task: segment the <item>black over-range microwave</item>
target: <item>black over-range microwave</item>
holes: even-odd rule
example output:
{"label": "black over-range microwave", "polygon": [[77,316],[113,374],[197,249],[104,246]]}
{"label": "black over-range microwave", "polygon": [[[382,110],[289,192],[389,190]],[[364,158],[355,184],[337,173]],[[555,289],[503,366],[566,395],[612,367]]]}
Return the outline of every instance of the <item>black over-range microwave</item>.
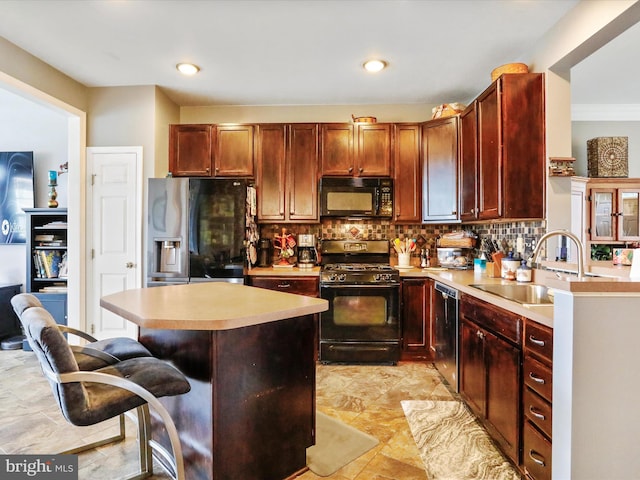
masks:
{"label": "black over-range microwave", "polygon": [[338,217],[392,217],[393,209],[393,180],[388,178],[349,178],[325,177],[320,180],[320,200],[321,216]]}

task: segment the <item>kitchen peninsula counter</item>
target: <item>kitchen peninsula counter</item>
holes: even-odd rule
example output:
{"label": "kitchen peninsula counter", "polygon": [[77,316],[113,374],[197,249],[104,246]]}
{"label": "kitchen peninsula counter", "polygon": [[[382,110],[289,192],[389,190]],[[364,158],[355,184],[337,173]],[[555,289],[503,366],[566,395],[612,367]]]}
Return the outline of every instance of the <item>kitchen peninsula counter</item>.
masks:
{"label": "kitchen peninsula counter", "polygon": [[[314,337],[316,326],[316,314],[329,308],[326,300],[226,283],[212,282],[129,290],[109,295],[100,299],[102,307],[140,326],[139,339],[154,355],[171,363],[186,375],[191,385],[191,391],[181,396],[161,399],[173,418],[181,438],[187,478],[191,480],[210,479],[283,479],[306,468],[306,448],[315,443],[315,378]],[[169,442],[159,421],[153,418],[152,437],[170,452]]]}
{"label": "kitchen peninsula counter", "polygon": [[404,269],[400,271],[401,278],[430,278],[450,286],[462,292],[535,321],[546,326],[553,327],[553,320],[554,312],[553,305],[533,306],[525,306],[515,302],[470,286],[474,284],[491,284],[512,283],[516,282],[491,277],[469,270],[445,270],[438,268],[428,268],[424,269],[417,267],[410,269]]}
{"label": "kitchen peninsula counter", "polygon": [[637,478],[640,471],[640,458],[637,454],[637,427],[640,423],[640,410],[636,407],[640,393],[640,370],[635,368],[640,330],[640,323],[637,317],[640,310],[640,282],[624,277],[578,277],[541,270],[534,270],[534,283],[544,285],[554,290],[554,303],[550,306],[529,308],[469,286],[473,284],[509,283],[515,282],[490,277],[468,270],[462,271],[413,268],[401,271],[401,278],[428,277],[440,281],[471,295],[553,328],[553,353],[552,478]]}
{"label": "kitchen peninsula counter", "polygon": [[[440,268],[425,268],[416,267],[409,269],[404,269],[400,271],[401,278],[416,278],[427,277],[439,281],[470,295],[552,328],[554,324],[554,304],[545,305],[525,306],[518,303],[470,286],[474,284],[516,284],[517,282],[494,277],[490,277],[472,270],[444,270]],[[534,270],[533,283],[543,285],[558,291],[565,291],[581,295],[597,295],[611,294],[640,296],[640,282],[631,280],[627,277],[602,277],[590,276],[579,279],[575,276],[562,274],[558,277],[555,272],[544,270]]]}

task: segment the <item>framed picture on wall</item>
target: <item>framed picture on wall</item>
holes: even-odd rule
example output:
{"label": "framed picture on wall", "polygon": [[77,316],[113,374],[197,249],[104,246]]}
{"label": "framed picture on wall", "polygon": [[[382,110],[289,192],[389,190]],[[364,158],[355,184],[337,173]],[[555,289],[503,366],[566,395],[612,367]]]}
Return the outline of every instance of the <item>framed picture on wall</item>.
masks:
{"label": "framed picture on wall", "polygon": [[34,208],[34,185],[33,162],[33,152],[0,152],[0,244],[15,244],[26,243],[26,217],[23,208]]}

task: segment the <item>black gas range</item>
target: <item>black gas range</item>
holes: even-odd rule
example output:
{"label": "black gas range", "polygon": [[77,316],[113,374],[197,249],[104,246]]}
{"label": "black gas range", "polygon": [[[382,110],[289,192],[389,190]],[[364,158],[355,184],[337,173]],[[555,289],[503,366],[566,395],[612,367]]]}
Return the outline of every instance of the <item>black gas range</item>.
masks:
{"label": "black gas range", "polygon": [[320,296],[329,301],[329,310],[320,315],[320,361],[324,363],[375,363],[396,364],[399,359],[401,338],[399,316],[399,297],[400,279],[399,272],[389,265],[390,257],[390,243],[385,240],[324,240],[322,244],[322,256],[320,280]]}

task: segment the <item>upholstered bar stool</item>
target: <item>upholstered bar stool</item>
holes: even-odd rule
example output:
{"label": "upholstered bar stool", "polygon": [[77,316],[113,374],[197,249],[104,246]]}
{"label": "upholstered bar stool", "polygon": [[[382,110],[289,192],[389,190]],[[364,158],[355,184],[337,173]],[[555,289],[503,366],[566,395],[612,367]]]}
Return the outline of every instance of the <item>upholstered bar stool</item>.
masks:
{"label": "upholstered bar stool", "polygon": [[[140,472],[131,478],[143,478],[152,474],[151,448],[149,443],[150,427],[149,404],[160,416],[166,429],[173,453],[173,461],[170,467],[178,480],[184,479],[184,468],[181,445],[175,425],[169,414],[159,401],[158,397],[179,395],[190,391],[190,386],[184,375],[167,363],[153,357],[144,357],[129,359],[92,371],[81,371],[72,350],[50,313],[40,306],[24,309],[19,317],[28,340],[40,363],[43,372],[51,386],[53,394],[64,417],[72,424],[78,426],[92,425],[119,416],[133,409],[137,409],[140,452]],[[93,444],[59,453],[75,453],[96,446]]]}
{"label": "upholstered bar stool", "polygon": [[[142,344],[133,339],[125,337],[118,337],[99,340],[87,333],[72,327],[56,324],[62,332],[74,335],[88,342],[84,345],[70,345],[75,356],[80,370],[93,370],[107,366],[126,359],[142,357],[151,357],[152,355]],[[37,307],[44,308],[37,297],[28,293],[21,293],[12,297],[11,303],[18,317],[28,308]]]}

